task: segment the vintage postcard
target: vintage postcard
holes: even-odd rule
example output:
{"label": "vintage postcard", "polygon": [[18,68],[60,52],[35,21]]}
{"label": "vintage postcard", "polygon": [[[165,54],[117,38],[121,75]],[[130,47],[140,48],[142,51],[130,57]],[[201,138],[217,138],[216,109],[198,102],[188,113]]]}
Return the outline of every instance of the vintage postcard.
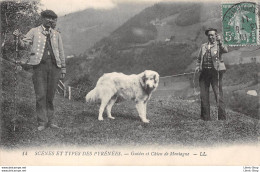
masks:
{"label": "vintage postcard", "polygon": [[26,171],[26,166],[145,166],[246,166],[244,170],[259,171],[260,162],[259,85],[260,74],[259,21],[259,1],[249,0],[212,1],[138,0],[101,0],[97,1],[41,0],[2,0],[1,6],[1,130],[0,165],[8,170],[15,166],[20,168],[14,170]]}

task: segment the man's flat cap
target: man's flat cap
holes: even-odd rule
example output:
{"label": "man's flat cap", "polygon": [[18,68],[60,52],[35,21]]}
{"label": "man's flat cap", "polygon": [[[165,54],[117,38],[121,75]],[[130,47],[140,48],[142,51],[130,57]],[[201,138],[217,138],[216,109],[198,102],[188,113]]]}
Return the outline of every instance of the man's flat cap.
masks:
{"label": "man's flat cap", "polygon": [[55,19],[58,17],[55,13],[54,11],[50,10],[44,10],[46,11],[42,11],[41,14],[42,17],[54,18]]}
{"label": "man's flat cap", "polygon": [[208,35],[208,32],[210,31],[214,31],[217,32],[217,29],[213,28],[208,28],[207,30],[206,28],[205,35],[209,36]]}

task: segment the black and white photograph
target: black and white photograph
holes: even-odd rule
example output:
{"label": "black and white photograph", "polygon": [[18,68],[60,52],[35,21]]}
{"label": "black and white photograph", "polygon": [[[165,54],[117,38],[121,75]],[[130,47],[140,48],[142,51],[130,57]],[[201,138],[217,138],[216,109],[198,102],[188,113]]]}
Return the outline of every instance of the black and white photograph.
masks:
{"label": "black and white photograph", "polygon": [[260,112],[259,88],[260,70],[260,55],[259,18],[260,2],[256,0],[237,1],[203,0],[96,0],[1,0],[1,47],[0,70],[1,93],[0,164],[3,171],[12,168],[26,172],[26,166],[116,166],[241,166],[240,171],[259,172],[260,160]]}

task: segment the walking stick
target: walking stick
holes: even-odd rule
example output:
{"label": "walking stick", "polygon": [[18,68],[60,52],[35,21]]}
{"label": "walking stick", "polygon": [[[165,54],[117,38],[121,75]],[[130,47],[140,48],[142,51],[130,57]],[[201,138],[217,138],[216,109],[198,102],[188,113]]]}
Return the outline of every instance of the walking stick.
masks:
{"label": "walking stick", "polygon": [[218,87],[217,102],[217,115],[219,119],[219,107],[220,109],[219,104],[219,100],[220,92],[220,88],[219,85],[220,87],[219,81],[220,83],[219,78],[220,78],[219,73],[220,69],[219,71],[220,66],[219,62],[220,58],[219,60],[220,56],[219,58],[220,52],[219,53],[220,50],[219,45],[220,47],[219,39],[217,42],[217,53],[218,57],[217,66],[217,73],[218,77],[217,75],[218,79],[217,77],[218,81]]}
{"label": "walking stick", "polygon": [[15,67],[14,71],[15,69],[14,73],[15,71],[14,78],[14,83],[15,81],[14,86],[14,119],[12,121],[14,124],[14,132],[16,129],[16,122],[18,114],[17,113],[17,87],[18,83],[17,82],[17,75],[19,68],[20,70],[19,65],[17,60],[18,56],[18,40],[19,42],[18,38],[19,39],[17,35],[15,37],[16,41],[15,42]]}

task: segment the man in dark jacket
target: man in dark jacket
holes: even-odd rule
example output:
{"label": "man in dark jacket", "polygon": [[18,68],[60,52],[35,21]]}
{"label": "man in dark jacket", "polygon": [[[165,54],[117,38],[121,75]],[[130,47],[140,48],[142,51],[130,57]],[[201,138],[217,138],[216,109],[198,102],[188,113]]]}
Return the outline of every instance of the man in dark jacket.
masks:
{"label": "man in dark jacket", "polygon": [[223,60],[221,56],[223,53],[227,53],[228,51],[227,47],[223,46],[219,35],[217,35],[217,30],[213,28],[210,28],[205,31],[205,33],[208,38],[208,42],[201,45],[199,54],[197,58],[197,62],[195,71],[200,72],[199,83],[200,87],[201,109],[201,119],[206,120],[206,121],[211,119],[210,116],[209,90],[211,84],[213,90],[218,107],[218,120],[225,120],[226,118],[225,105],[223,100],[222,81],[223,74],[226,69]]}
{"label": "man in dark jacket", "polygon": [[58,128],[53,119],[54,113],[54,107],[53,102],[55,94],[59,79],[65,77],[66,70],[65,65],[65,59],[62,41],[60,33],[53,29],[54,26],[56,26],[57,19],[57,15],[51,10],[46,10],[41,13],[42,21],[42,25],[31,29],[23,38],[17,29],[13,34],[19,37],[19,46],[23,48],[31,48],[30,60],[28,62],[29,65],[33,65],[33,74],[32,78],[34,86],[36,97],[36,111],[39,131],[43,130],[47,127]]}

